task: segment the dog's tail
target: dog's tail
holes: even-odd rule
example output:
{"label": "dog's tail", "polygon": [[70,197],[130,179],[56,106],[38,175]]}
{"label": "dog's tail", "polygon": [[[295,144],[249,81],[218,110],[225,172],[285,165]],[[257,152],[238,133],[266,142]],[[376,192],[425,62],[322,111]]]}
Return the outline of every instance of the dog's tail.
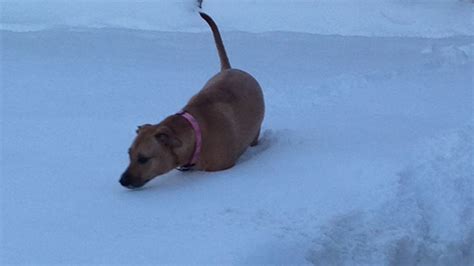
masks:
{"label": "dog's tail", "polygon": [[231,67],[228,57],[226,53],[224,45],[220,34],[218,28],[216,24],[210,16],[203,12],[199,12],[201,16],[209,25],[213,33],[213,34],[218,52],[221,64],[221,71],[226,69],[230,69]]}

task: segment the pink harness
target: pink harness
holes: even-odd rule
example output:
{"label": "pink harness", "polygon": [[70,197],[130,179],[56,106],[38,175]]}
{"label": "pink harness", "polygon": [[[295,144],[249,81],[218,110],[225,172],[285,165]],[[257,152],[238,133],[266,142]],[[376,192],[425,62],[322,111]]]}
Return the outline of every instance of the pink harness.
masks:
{"label": "pink harness", "polygon": [[191,114],[185,111],[181,111],[176,115],[179,115],[186,119],[189,122],[193,129],[195,136],[195,145],[193,155],[190,161],[190,162],[185,165],[178,168],[178,170],[188,170],[197,163],[198,160],[201,152],[202,144],[202,132],[198,122]]}

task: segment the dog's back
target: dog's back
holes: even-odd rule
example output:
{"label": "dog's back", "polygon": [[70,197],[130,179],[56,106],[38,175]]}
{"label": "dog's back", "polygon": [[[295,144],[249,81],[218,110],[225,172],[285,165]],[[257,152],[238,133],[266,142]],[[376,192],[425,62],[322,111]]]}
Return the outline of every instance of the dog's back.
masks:
{"label": "dog's back", "polygon": [[252,144],[256,144],[259,134],[264,115],[264,103],[262,90],[257,81],[249,74],[241,70],[231,68],[221,37],[216,24],[207,14],[200,12],[201,16],[209,25],[212,29],[221,64],[221,71],[209,80],[201,91],[190,100],[183,109],[195,115],[203,130],[203,148],[200,161],[197,165],[197,169],[210,170],[221,170],[233,166],[240,155]]}

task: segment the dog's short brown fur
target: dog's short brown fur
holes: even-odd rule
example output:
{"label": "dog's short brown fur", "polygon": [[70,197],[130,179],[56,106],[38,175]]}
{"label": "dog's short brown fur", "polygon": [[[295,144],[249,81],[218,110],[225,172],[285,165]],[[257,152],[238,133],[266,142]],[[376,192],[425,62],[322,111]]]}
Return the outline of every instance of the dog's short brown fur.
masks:
{"label": "dog's short brown fur", "polygon": [[[200,92],[191,98],[183,110],[191,114],[197,120],[202,131],[202,148],[200,156],[194,168],[199,170],[210,171],[215,171],[227,169],[233,166],[239,157],[248,147],[257,144],[264,113],[264,103],[262,91],[257,81],[250,75],[243,71],[231,68],[217,26],[211,18],[204,13],[200,13],[204,20],[208,23],[212,30],[221,62],[221,71],[208,81]],[[130,164],[120,180],[121,184],[129,188],[135,188],[140,187],[156,176],[166,173],[175,168],[189,163],[193,154],[196,142],[194,130],[188,121],[180,115],[171,115],[158,124],[141,126],[137,131],[137,135],[129,151],[130,157]]]}

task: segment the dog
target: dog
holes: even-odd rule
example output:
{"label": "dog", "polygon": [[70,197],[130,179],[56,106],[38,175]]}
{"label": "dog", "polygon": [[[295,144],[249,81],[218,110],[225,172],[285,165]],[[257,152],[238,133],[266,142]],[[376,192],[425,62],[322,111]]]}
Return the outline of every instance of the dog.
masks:
{"label": "dog", "polygon": [[187,170],[192,169],[206,171],[217,171],[231,168],[248,147],[257,145],[265,110],[263,92],[257,80],[247,73],[241,70],[231,68],[217,25],[210,16],[203,12],[198,12],[211,28],[221,64],[221,71],[213,76],[196,95],[194,95],[179,113],[169,116],[159,123],[155,125],[148,124],[138,127],[136,136],[129,150],[130,164],[122,175],[119,181],[122,186],[132,189],[141,187],[155,177],[166,173],[176,168],[180,170]]}

